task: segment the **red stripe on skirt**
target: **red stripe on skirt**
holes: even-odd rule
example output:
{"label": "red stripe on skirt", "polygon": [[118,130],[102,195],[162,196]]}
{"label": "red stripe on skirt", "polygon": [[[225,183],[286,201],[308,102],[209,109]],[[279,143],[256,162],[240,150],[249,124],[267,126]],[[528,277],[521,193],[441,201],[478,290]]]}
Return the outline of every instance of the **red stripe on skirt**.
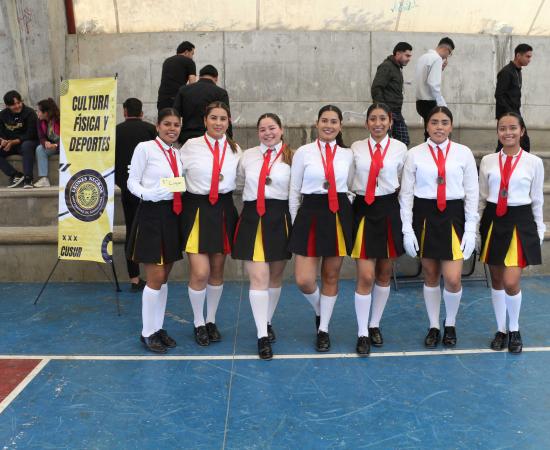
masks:
{"label": "red stripe on skirt", "polygon": [[365,242],[366,240],[363,231],[363,236],[361,236],[362,241],[361,242],[360,258],[363,259],[367,259],[366,248]]}
{"label": "red stripe on skirt", "polygon": [[387,218],[387,236],[388,254],[389,258],[395,258],[397,257],[397,253],[395,247],[392,230],[390,218]]}
{"label": "red stripe on skirt", "polygon": [[316,218],[313,218],[312,223],[311,221],[308,237],[307,252],[307,256],[312,257],[313,257],[317,256],[316,249]]}
{"label": "red stripe on skirt", "polygon": [[237,238],[238,233],[242,218],[242,215],[241,215],[238,220],[237,224],[236,225],[235,231],[233,239],[233,244],[234,246]]}
{"label": "red stripe on skirt", "polygon": [[517,249],[518,266],[524,269],[527,265],[524,255],[520,238],[516,228]]}
{"label": "red stripe on skirt", "polygon": [[223,238],[224,254],[227,254],[231,253],[231,248],[227,233],[226,227],[225,212],[222,214],[223,232]]}

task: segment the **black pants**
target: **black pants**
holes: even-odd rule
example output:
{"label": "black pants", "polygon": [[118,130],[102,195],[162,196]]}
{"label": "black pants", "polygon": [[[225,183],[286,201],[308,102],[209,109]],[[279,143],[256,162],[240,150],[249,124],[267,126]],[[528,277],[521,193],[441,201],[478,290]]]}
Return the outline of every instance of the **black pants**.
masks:
{"label": "black pants", "polygon": [[[129,237],[130,237],[132,225],[136,214],[140,199],[135,196],[129,191],[125,189],[121,191],[121,200],[123,208],[125,220],[126,228],[126,236],[125,249],[127,246]],[[127,259],[127,266],[128,274],[130,278],[138,277],[140,274],[139,264]]]}
{"label": "black pants", "polygon": [[192,138],[199,137],[205,134],[205,130],[184,130],[182,129],[179,136],[178,140],[182,145],[186,143],[186,141]]}
{"label": "black pants", "polygon": [[25,177],[32,179],[33,177],[33,167],[35,154],[35,150],[38,145],[38,141],[24,141],[22,144],[14,146],[7,152],[0,148],[0,170],[9,177],[13,176],[18,172],[6,159],[7,156],[16,155],[23,155],[23,169]]}
{"label": "black pants", "polygon": [[424,137],[426,140],[429,136],[427,132],[427,119],[428,115],[433,108],[437,106],[437,102],[434,100],[416,100],[416,109],[419,115],[423,118],[424,122]]}
{"label": "black pants", "polygon": [[[521,148],[527,152],[530,152],[530,139],[527,133],[527,129],[525,129],[525,133],[524,134],[521,138],[520,140],[520,144]],[[497,146],[495,152],[499,152],[502,148],[503,147],[502,143],[498,140],[497,141]]]}
{"label": "black pants", "polygon": [[172,108],[174,105],[175,97],[164,97],[160,98],[160,96],[157,101],[157,110],[160,111],[161,109],[168,108]]}

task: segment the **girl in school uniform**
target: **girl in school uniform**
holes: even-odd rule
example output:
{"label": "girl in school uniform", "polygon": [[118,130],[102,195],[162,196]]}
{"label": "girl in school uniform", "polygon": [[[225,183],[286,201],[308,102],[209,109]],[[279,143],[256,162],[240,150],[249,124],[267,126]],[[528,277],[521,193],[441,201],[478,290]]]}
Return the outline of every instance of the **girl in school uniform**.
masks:
{"label": "girl in school uniform", "polygon": [[283,141],[283,130],[280,118],[271,112],[261,115],[257,123],[260,145],[245,151],[242,156],[237,171],[237,186],[243,188],[243,209],[236,227],[232,254],[233,258],[245,261],[245,267],[249,275],[250,283],[249,298],[257,330],[259,358],[269,360],[273,356],[271,344],[277,340],[271,322],[280,297],[283,273],[287,261],[292,255],[287,249],[291,226],[291,220],[288,204],[288,195],[290,179],[291,150]]}
{"label": "girl in school uniform", "polygon": [[455,346],[457,340],[455,323],[462,294],[461,279],[463,260],[470,257],[475,248],[478,213],[478,181],[476,163],[469,147],[451,141],[449,137],[452,130],[453,115],[448,108],[437,106],[427,116],[427,130],[429,137],[426,142],[409,150],[404,167],[401,183],[400,199],[404,247],[407,254],[412,257],[420,256],[424,275],[424,297],[430,324],[430,328],[424,342],[427,348],[435,348],[440,340],[440,327],[439,318],[441,298],[440,279],[442,274],[444,282],[443,297],[445,303],[446,317],[444,325],[443,344],[449,347]]}
{"label": "girl in school uniform", "polygon": [[[342,123],[342,113],[336,106],[327,105],[319,110],[316,126],[319,137],[315,141],[299,148],[293,156],[290,187],[289,204],[293,225],[289,246],[290,251],[296,255],[295,266],[295,277],[298,287],[315,310],[317,331],[316,350],[324,353],[330,349],[329,324],[338,293],[338,279],[344,256],[348,255],[351,250],[352,240],[352,211],[348,196],[348,179],[353,161],[352,151],[344,146],[341,133]],[[316,278],[319,264],[321,264],[321,291],[317,285]]]}
{"label": "girl in school uniform", "polygon": [[[480,224],[482,243],[481,261],[489,265],[492,283],[491,295],[498,329],[491,343],[491,350],[501,350],[508,346],[509,352],[517,354],[522,352],[522,341],[519,329],[519,319],[522,296],[520,284],[522,269],[527,266],[541,264],[541,248],[546,228],[543,219],[543,200],[544,166],[540,158],[523,150],[520,146],[520,140],[525,132],[525,125],[521,116],[513,112],[502,114],[497,124],[498,137],[503,146],[500,152],[484,156],[481,162],[479,178],[480,186],[479,212],[482,216]],[[506,316],[508,312],[509,321],[508,334],[506,332]]]}
{"label": "girl in school uniform", "polygon": [[354,159],[354,173],[351,189],[356,195],[353,203],[354,221],[354,244],[351,256],[356,260],[357,278],[355,297],[355,307],[358,325],[358,337],[356,350],[359,355],[369,355],[371,344],[378,347],[383,346],[383,338],[379,326],[382,315],[389,296],[392,270],[392,260],[403,254],[402,227],[398,195],[401,175],[407,151],[405,144],[388,136],[392,123],[391,109],[386,104],[374,103],[367,111],[366,126],[370,133],[369,138],[353,143],[351,147]]}
{"label": "girl in school uniform", "polygon": [[176,343],[163,328],[168,292],[167,280],[174,262],[182,259],[179,223],[182,210],[182,198],[180,192],[172,193],[160,185],[161,179],[181,176],[182,167],[178,151],[172,146],[177,140],[181,127],[181,119],[178,112],[172,108],[166,108],[159,111],[157,126],[158,137],[154,140],[139,143],[136,148],[132,157],[127,185],[131,193],[142,199],[132,227],[132,231],[127,250],[129,258],[135,262],[144,264],[147,277],[147,282],[142,295],[142,313],[143,327],[140,340],[149,351],[166,354],[167,348],[175,347]]}
{"label": "girl in school uniform", "polygon": [[[183,248],[189,257],[190,269],[188,292],[194,315],[194,332],[196,342],[202,347],[221,340],[221,336],[215,323],[217,310],[223,290],[223,275],[226,256],[231,253],[231,245],[238,214],[233,202],[232,194],[236,186],[236,172],[241,153],[239,147],[225,135],[231,118],[229,108],[225,103],[217,101],[207,105],[204,122],[207,131],[204,135],[187,141],[180,152],[187,189],[183,196],[185,206],[182,216],[182,226]],[[203,313],[205,299],[207,312],[205,320]]]}

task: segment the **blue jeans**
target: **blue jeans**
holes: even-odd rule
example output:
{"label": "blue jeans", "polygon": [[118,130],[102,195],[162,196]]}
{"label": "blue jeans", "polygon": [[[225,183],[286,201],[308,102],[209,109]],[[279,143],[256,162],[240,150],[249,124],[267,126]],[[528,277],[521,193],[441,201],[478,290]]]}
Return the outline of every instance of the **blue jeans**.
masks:
{"label": "blue jeans", "polygon": [[58,149],[47,149],[41,145],[36,146],[36,157],[38,169],[38,177],[48,177],[48,158],[52,155],[60,153]]}

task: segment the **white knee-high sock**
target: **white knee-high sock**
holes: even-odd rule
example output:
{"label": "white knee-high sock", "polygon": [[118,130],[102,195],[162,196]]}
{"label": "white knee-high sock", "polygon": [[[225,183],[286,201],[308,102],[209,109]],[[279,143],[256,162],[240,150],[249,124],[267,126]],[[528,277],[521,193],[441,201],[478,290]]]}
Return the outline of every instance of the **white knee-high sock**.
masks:
{"label": "white knee-high sock", "polygon": [[156,322],[156,313],[160,295],[161,290],[155,290],[145,285],[142,295],[142,319],[143,325],[142,332],[142,336],[148,337],[155,333],[158,330],[155,328]]}
{"label": "white knee-high sock", "polygon": [[320,292],[318,286],[316,286],[316,288],[314,292],[309,294],[303,293],[304,296],[308,301],[311,305],[315,311],[316,316],[320,316]]}
{"label": "white knee-high sock", "polygon": [[369,326],[372,328],[378,328],[390,293],[390,286],[381,286],[375,283],[372,293],[372,308],[370,322]]}
{"label": "white knee-high sock", "polygon": [[271,324],[272,319],[280,298],[281,292],[281,287],[277,287],[279,288],[269,288],[269,299],[268,320],[268,324]]}
{"label": "white knee-high sock", "polygon": [[355,307],[356,315],[358,326],[358,337],[369,335],[368,329],[369,321],[369,316],[371,304],[371,294],[363,295],[355,292]]}
{"label": "white knee-high sock", "polygon": [[499,290],[491,289],[491,297],[494,311],[497,323],[498,331],[506,334],[506,311],[505,290]]}
{"label": "white knee-high sock", "polygon": [[320,318],[321,316],[319,330],[320,331],[328,332],[328,328],[333,311],[335,303],[337,299],[337,295],[335,296],[328,296],[321,294],[320,297]]}
{"label": "white knee-high sock", "polygon": [[215,323],[216,314],[223,290],[223,285],[215,286],[207,284],[206,290],[207,312],[206,323]]}
{"label": "white knee-high sock", "polygon": [[445,322],[445,326],[455,326],[456,322],[456,318],[459,308],[461,298],[462,294],[462,289],[455,293],[450,292],[443,288],[443,298],[445,303],[446,317]]}
{"label": "white knee-high sock", "polygon": [[267,337],[268,309],[269,309],[269,294],[268,290],[249,290],[249,297],[252,310],[257,329],[257,335],[258,339],[263,337]]}
{"label": "white knee-high sock", "polygon": [[167,302],[168,291],[168,287],[166,283],[161,286],[159,298],[157,305],[156,318],[156,322],[155,327],[157,331],[163,328],[163,325],[165,314]]}
{"label": "white knee-high sock", "polygon": [[519,318],[521,306],[522,299],[522,295],[521,291],[515,295],[511,295],[505,294],[505,301],[509,319],[509,331],[519,331]]}
{"label": "white knee-high sock", "polygon": [[439,319],[440,312],[441,294],[441,290],[439,286],[431,287],[424,285],[423,290],[424,298],[427,311],[430,323],[430,328],[440,328]]}
{"label": "white knee-high sock", "polygon": [[188,288],[188,293],[191,304],[193,310],[194,320],[194,327],[205,326],[204,313],[203,315],[204,306],[206,295],[206,289],[200,290],[202,291],[197,291],[189,287]]}

